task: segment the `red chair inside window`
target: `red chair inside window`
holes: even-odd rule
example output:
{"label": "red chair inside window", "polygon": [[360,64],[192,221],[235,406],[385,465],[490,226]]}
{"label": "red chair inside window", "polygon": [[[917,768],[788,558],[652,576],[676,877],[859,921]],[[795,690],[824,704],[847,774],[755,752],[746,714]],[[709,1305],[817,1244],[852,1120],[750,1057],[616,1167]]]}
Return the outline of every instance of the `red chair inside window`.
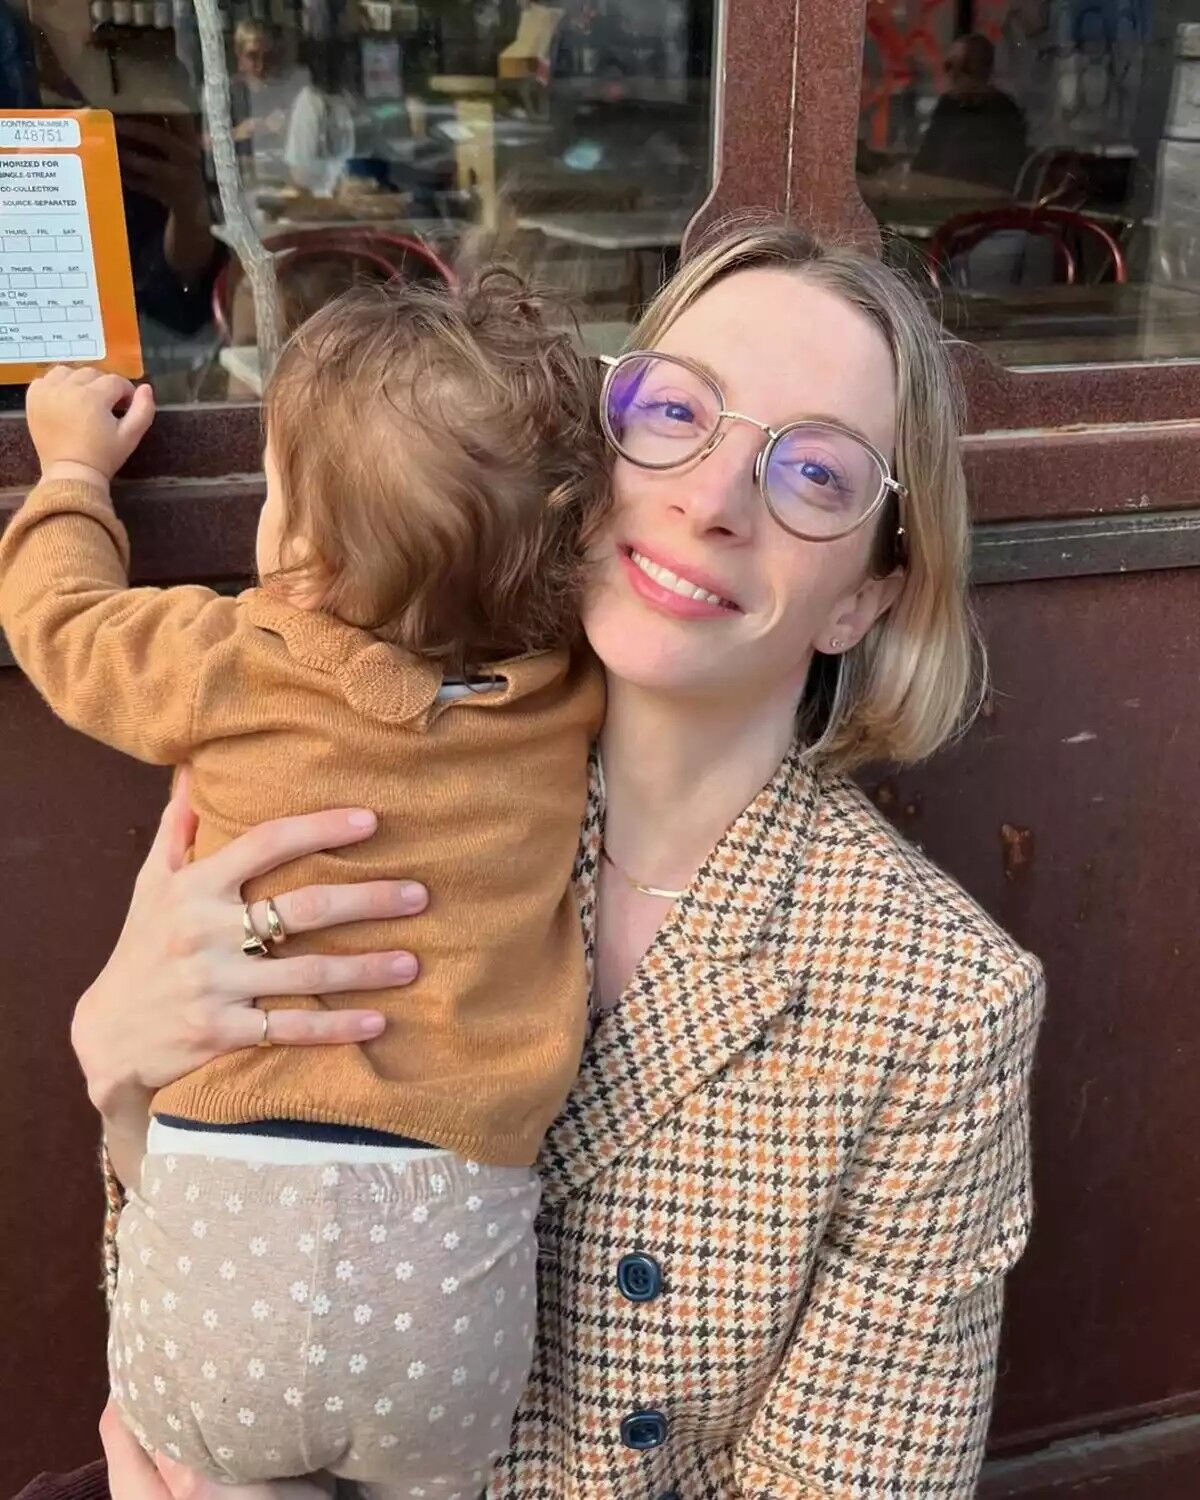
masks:
{"label": "red chair inside window", "polygon": [[1077,211],[1049,206],[1008,205],[1002,208],[969,212],[954,216],[938,228],[927,250],[927,267],[935,286],[946,285],[950,265],[991,236],[1006,231],[1015,231],[1049,240],[1054,252],[1056,280],[1070,284],[1076,281],[1086,244],[1091,243],[1101,252],[1100,269],[1095,279],[1123,283],[1128,279],[1124,255],[1114,236],[1100,224]]}
{"label": "red chair inside window", "polygon": [[1083,211],[1092,191],[1089,159],[1080,151],[1064,147],[1049,147],[1033,153],[1023,166],[1014,191],[1014,198],[1019,202],[1035,206],[1048,206]]}
{"label": "red chair inside window", "polygon": [[[422,240],[369,228],[326,228],[285,232],[265,239],[263,246],[272,253],[288,332],[331,296],[362,279],[385,283],[397,277],[454,285],[457,279],[449,266]],[[212,298],[213,319],[222,343],[234,343],[232,329],[234,298],[244,277],[243,267],[232,257],[222,268],[215,281]]]}

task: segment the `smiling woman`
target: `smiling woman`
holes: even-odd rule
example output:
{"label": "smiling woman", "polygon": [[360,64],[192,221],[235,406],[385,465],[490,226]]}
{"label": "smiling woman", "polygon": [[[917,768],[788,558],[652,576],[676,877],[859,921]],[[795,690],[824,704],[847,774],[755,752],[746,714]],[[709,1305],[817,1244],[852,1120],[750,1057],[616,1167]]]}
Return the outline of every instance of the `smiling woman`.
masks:
{"label": "smiling woman", "polygon": [[[919,301],[899,278],[853,251],[814,246],[794,274],[800,237],[768,228],[723,238],[697,253],[651,306],[632,338],[639,350],[610,363],[601,421],[618,458],[615,475],[619,532],[613,562],[661,613],[736,612],[739,635],[692,637],[624,618],[624,592],[596,588],[588,631],[649,682],[657,668],[698,677],[709,689],[755,699],[761,694],[802,695],[802,719],[822,734],[823,753],[842,770],[870,759],[916,760],[928,754],[965,720],[973,671],[982,685],[982,662],[966,602],[967,512],[957,440],[961,398]],[[773,520],[754,550],[739,541],[748,506]],[[702,553],[682,519],[712,511]],[[830,716],[830,675],[836,675],[838,712]],[[774,332],[780,324],[803,332],[785,342]]]}

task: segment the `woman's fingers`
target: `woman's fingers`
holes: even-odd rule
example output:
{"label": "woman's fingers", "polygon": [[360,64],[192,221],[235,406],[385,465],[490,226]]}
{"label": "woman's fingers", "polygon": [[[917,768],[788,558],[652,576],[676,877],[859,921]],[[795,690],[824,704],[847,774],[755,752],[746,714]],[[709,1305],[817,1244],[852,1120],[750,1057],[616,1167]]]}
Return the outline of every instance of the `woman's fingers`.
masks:
{"label": "woman's fingers", "polygon": [[224,1484],[207,1479],[160,1453],[155,1462],[172,1500],[325,1500],[335,1492],[332,1480],[325,1487],[316,1479],[275,1481],[241,1485]]}
{"label": "woman's fingers", "polygon": [[341,1045],[360,1043],[380,1035],[387,1024],[381,1013],[363,1010],[347,1011],[313,1011],[278,1009],[269,1011],[253,1010],[249,1012],[254,1022],[254,1035],[249,1045],[256,1045],[263,1040],[262,1016],[268,1016],[266,1039],[271,1045],[286,1046]]}
{"label": "woman's fingers", "polygon": [[282,1009],[266,1010],[251,1006],[239,1006],[217,1013],[211,1020],[211,1035],[202,1039],[214,1055],[265,1044],[284,1046],[309,1046],[357,1044],[380,1035],[386,1026],[385,1018],[378,1012],[363,1010],[334,1011]]}
{"label": "woman's fingers", "polygon": [[[416,914],[425,909],[429,898],[425,887],[413,881],[394,880],[342,885],[313,886],[282,894],[274,898],[276,909],[287,934],[296,934],[363,920],[384,920]],[[266,901],[259,901],[252,904],[252,917],[257,931],[264,936],[268,933]]]}
{"label": "woman's fingers", "polygon": [[301,856],[360,842],[374,833],[377,821],[373,813],[362,809],[340,809],[278,819],[257,825],[193,867],[198,878],[208,887],[237,893],[247,881]]}
{"label": "woman's fingers", "polygon": [[186,1466],[161,1453],[156,1453],[154,1459],[156,1469],[173,1500],[200,1500],[209,1485],[215,1493],[217,1487]]}
{"label": "woman's fingers", "polygon": [[333,1482],[326,1477],[235,1486],[216,1483],[160,1453],[152,1461],[125,1427],[111,1398],[100,1418],[99,1431],[107,1462],[110,1500],[327,1500],[334,1492]]}
{"label": "woman's fingers", "polygon": [[99,1421],[99,1433],[107,1462],[109,1492],[113,1500],[171,1500],[171,1493],[152,1462],[125,1427],[111,1398],[106,1405]]}
{"label": "woman's fingers", "polygon": [[417,959],[410,953],[401,950],[381,953],[337,956],[314,954],[291,957],[247,959],[255,966],[252,975],[247,970],[240,977],[246,980],[244,990],[239,986],[239,993],[251,993],[259,996],[316,995],[388,988],[408,984],[417,976],[418,968]]}
{"label": "woman's fingers", "polygon": [[153,842],[142,867],[141,875],[157,873],[173,873],[185,867],[194,839],[198,820],[190,805],[190,774],[185,770],[178,777],[170,799],[163,812]]}

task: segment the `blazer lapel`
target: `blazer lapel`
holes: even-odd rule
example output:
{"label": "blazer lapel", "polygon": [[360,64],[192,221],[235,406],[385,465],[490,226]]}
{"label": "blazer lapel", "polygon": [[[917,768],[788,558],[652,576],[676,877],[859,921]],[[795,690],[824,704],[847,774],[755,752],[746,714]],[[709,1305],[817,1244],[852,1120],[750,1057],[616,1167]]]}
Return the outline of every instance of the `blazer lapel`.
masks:
{"label": "blazer lapel", "polygon": [[[600,1018],[587,1044],[573,1093],[544,1142],[540,1164],[547,1205],[578,1191],[622,1151],[753,1042],[774,1017],[793,1000],[796,980],[784,946],[769,941],[765,928],[793,883],[804,852],[817,796],[817,783],[798,746],[787,756],[774,777],[727,830],[681,899],[675,903],[617,1005]],[[596,876],[603,833],[603,790],[597,762],[592,763],[587,812],[576,869],[590,991],[594,970]]]}

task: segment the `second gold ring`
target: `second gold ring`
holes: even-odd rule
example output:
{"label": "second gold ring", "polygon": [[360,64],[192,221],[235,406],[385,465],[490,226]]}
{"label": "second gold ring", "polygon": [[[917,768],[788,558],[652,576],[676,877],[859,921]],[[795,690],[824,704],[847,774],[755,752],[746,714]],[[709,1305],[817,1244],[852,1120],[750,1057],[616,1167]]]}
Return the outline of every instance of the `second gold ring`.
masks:
{"label": "second gold ring", "polygon": [[243,940],[240,948],[245,956],[258,957],[270,956],[269,949],[254,926],[249,903],[243,903],[243,915],[242,919],[243,933]]}
{"label": "second gold ring", "polygon": [[267,898],[265,905],[265,914],[270,942],[278,946],[286,942],[288,935],[273,899]]}

